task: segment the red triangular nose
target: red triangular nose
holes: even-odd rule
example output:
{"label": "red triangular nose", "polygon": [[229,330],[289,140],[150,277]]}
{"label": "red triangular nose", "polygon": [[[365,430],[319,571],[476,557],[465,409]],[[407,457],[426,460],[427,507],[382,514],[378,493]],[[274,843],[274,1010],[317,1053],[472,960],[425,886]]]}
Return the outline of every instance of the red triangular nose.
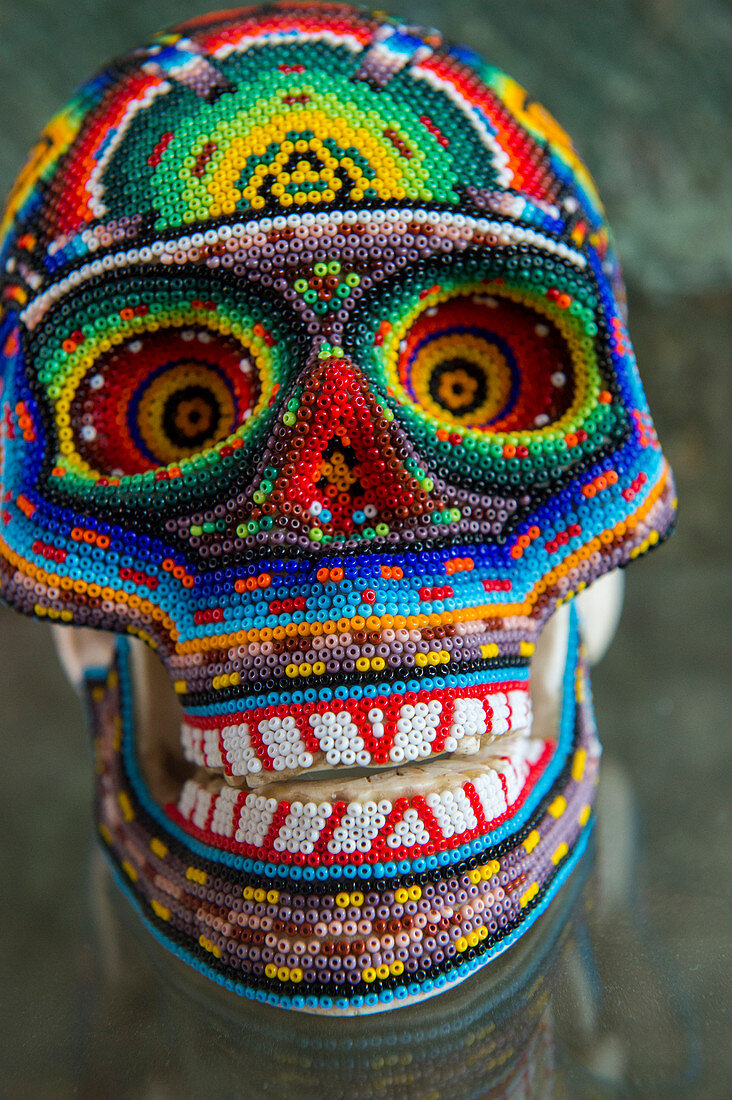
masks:
{"label": "red triangular nose", "polygon": [[294,392],[272,435],[268,449],[270,464],[254,493],[253,519],[267,516],[279,526],[283,518],[296,519],[321,538],[328,535],[357,535],[368,528],[384,534],[409,525],[409,521],[443,506],[432,494],[432,486],[404,435],[394,422],[392,412],[377,400],[360,370],[347,359],[330,357],[315,362],[304,382]]}

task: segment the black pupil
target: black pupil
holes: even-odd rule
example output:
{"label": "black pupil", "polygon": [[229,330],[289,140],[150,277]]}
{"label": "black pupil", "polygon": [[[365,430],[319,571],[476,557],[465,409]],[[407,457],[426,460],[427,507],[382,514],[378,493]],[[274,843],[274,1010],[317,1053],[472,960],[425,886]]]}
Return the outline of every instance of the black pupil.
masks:
{"label": "black pupil", "polygon": [[454,357],[440,363],[433,372],[429,382],[430,395],[436,403],[454,413],[458,412],[462,415],[481,407],[488,397],[488,381],[484,370],[476,363],[468,359],[460,357]]}
{"label": "black pupil", "polygon": [[163,414],[163,427],[167,437],[173,444],[185,449],[199,446],[217,433],[221,416],[221,408],[215,396],[210,390],[198,385],[189,385],[170,395],[165,404]]}

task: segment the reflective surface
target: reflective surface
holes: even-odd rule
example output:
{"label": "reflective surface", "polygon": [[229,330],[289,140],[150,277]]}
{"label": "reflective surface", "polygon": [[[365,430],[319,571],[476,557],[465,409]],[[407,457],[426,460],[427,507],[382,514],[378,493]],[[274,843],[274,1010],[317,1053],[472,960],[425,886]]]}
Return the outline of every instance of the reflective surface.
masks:
{"label": "reflective surface", "polygon": [[[11,1097],[376,1096],[728,1096],[732,1069],[729,1029],[729,670],[730,572],[721,515],[729,468],[729,246],[722,67],[730,11],[724,3],[636,0],[599,9],[583,2],[449,5],[435,1],[392,4],[396,11],[435,24],[490,56],[529,87],[572,131],[604,194],[629,282],[630,328],[659,434],[679,481],[679,532],[667,546],[629,573],[624,618],[609,655],[592,674],[599,730],[606,749],[601,786],[600,855],[562,935],[559,926],[573,887],[502,967],[427,1005],[370,1021],[325,1024],[212,999],[209,992],[188,990],[123,913],[90,855],[90,762],[80,707],[60,674],[47,629],[1,610],[0,716],[2,833],[0,1091]],[[83,75],[158,26],[205,8],[204,2],[121,0],[2,0],[0,11],[0,187],[5,191],[41,125]]]}
{"label": "reflective surface", "polygon": [[[49,1000],[53,1004],[60,984],[72,979],[67,1030],[73,1048],[65,1089],[83,1095],[113,1095],[120,1080],[129,1096],[198,1096],[391,1098],[548,1097],[619,1096],[631,1090],[646,1095],[688,1095],[699,1074],[698,1036],[674,966],[661,954],[639,906],[632,846],[633,796],[624,774],[609,761],[600,794],[600,816],[591,845],[566,887],[518,945],[458,988],[420,1005],[360,1019],[319,1018],[250,1004],[218,989],[178,962],[147,935],[112,882],[100,853],[93,851],[86,862],[82,931],[68,956],[71,974],[50,973]],[[35,1095],[38,1066],[26,1070],[27,1088]],[[50,1095],[59,1086],[49,1079]]]}

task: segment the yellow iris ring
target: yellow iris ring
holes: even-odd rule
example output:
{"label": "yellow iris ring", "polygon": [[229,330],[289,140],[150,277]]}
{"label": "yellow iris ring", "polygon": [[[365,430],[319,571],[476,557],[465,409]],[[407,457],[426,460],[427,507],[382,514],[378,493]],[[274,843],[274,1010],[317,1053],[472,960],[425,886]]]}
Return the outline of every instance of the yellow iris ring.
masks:
{"label": "yellow iris ring", "polygon": [[[103,476],[86,462],[76,449],[70,424],[70,410],[77,388],[84,377],[111,348],[133,339],[164,329],[191,326],[236,339],[242,345],[242,351],[252,362],[257,374],[260,396],[248,419],[231,434],[239,438],[245,438],[258,416],[270,403],[277,380],[272,353],[262,337],[258,336],[240,322],[209,311],[190,309],[173,310],[164,318],[135,317],[128,321],[110,316],[110,328],[103,338],[95,340],[92,348],[89,340],[67,356],[62,377],[56,383],[60,391],[54,402],[54,416],[58,429],[59,441],[55,464],[68,473],[75,473],[94,480]],[[196,451],[220,449],[227,441],[223,439],[209,448],[201,448]],[[121,480],[142,475],[122,475]]]}
{"label": "yellow iris ring", "polygon": [[[479,437],[489,430],[498,443],[524,435],[527,440],[538,437],[559,440],[583,420],[588,406],[596,403],[603,386],[594,349],[594,342],[583,329],[581,318],[557,306],[548,299],[531,294],[522,288],[482,281],[478,281],[452,290],[437,289],[414,301],[412,308],[406,311],[398,324],[394,324],[380,351],[387,386],[394,392],[401,402],[410,406],[420,415],[425,416],[425,410],[403,386],[399,371],[401,357],[400,347],[421,312],[455,298],[485,295],[507,299],[530,308],[556,328],[566,343],[574,370],[574,401],[560,418],[545,427],[515,432],[460,426],[461,434]],[[448,429],[454,426],[444,412],[437,411],[429,417],[439,426]]]}
{"label": "yellow iris ring", "polygon": [[[472,428],[484,427],[505,408],[510,396],[512,381],[510,368],[503,354],[490,340],[470,333],[451,333],[432,339],[417,355],[410,366],[410,382],[417,401],[431,415],[457,425]],[[477,388],[477,383],[464,368],[456,367],[440,376],[439,383],[438,401],[433,396],[431,385],[436,371],[448,360],[464,360],[475,367],[485,378],[486,395],[483,402],[463,413],[459,411],[460,404],[473,404],[469,390],[471,380]],[[466,391],[466,399],[461,401],[461,389]]]}
{"label": "yellow iris ring", "polygon": [[[236,408],[229,388],[217,372],[203,364],[194,362],[179,363],[165,371],[152,381],[143,394],[139,402],[137,414],[137,427],[148,451],[161,465],[173,463],[197,453],[230,435],[235,426]],[[206,439],[187,448],[176,443],[168,437],[164,422],[166,407],[177,391],[183,391],[193,385],[209,392],[216,402],[219,410],[215,423],[211,423]]]}

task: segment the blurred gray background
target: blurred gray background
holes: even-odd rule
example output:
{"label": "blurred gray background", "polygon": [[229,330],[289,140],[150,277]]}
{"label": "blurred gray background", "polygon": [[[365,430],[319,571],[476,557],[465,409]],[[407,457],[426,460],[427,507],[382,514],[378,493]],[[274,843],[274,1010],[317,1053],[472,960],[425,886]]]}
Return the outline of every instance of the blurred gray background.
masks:
{"label": "blurred gray background", "polygon": [[[728,1096],[732,1077],[728,1007],[730,860],[729,856],[730,574],[726,524],[729,489],[732,203],[729,125],[732,16],[724,0],[537,0],[507,3],[490,0],[397,0],[389,9],[472,46],[518,79],[569,130],[595,178],[615,232],[629,290],[630,329],[659,437],[676,473],[680,502],[678,532],[669,544],[628,570],[625,612],[613,648],[593,676],[599,729],[607,754],[629,775],[639,810],[636,880],[657,942],[699,1028],[703,1045],[702,1074],[693,1090],[675,1095]],[[73,1052],[78,1019],[79,943],[83,926],[90,824],[91,773],[80,705],[57,667],[47,629],[0,608],[0,735],[4,765],[0,771],[1,857],[6,868],[0,891],[2,929],[0,1015],[3,1020],[3,1096],[64,1097],[76,1091]],[[162,27],[206,9],[205,0],[0,0],[0,193],[6,193],[40,129],[83,77]],[[653,1059],[654,1039],[639,1021],[639,1038]],[[128,1091],[121,1082],[116,1095],[168,1095],[154,1090]],[[629,985],[628,1012],[632,1012],[632,975],[617,973]]]}

